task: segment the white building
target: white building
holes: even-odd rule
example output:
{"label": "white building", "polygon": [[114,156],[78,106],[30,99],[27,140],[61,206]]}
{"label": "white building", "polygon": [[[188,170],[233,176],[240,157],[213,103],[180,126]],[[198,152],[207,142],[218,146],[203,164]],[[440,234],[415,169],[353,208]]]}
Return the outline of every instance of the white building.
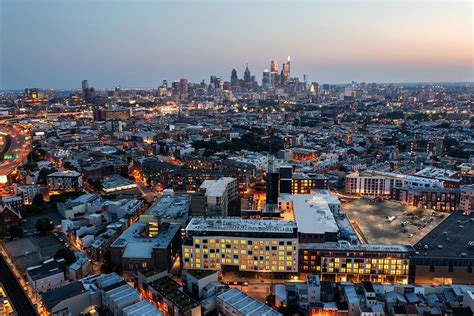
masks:
{"label": "white building", "polygon": [[123,315],[122,311],[126,307],[141,301],[140,294],[134,288],[127,284],[123,285],[115,288],[104,293],[102,297],[103,303],[102,301],[103,306],[110,310],[114,315],[121,316]]}
{"label": "white building", "polygon": [[443,188],[443,181],[436,179],[425,178],[420,176],[407,176],[407,175],[389,172],[370,170],[371,171],[358,171],[347,175],[345,187],[346,193],[356,195],[385,196],[389,196],[393,188],[398,187],[418,187]]}
{"label": "white building", "polygon": [[204,180],[199,189],[204,189],[206,193],[205,194],[207,201],[207,215],[227,216],[229,208],[229,202],[237,198],[237,192],[238,184],[236,178],[224,177],[217,180]]}

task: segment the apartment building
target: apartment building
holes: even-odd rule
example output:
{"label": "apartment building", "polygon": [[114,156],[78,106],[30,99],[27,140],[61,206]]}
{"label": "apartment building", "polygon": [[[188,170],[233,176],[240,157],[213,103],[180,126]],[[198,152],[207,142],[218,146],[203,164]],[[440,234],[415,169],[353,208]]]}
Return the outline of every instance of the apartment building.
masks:
{"label": "apartment building", "polygon": [[248,220],[235,217],[229,217],[223,218],[215,217],[213,218],[192,218],[186,229],[186,237],[182,247],[183,263],[184,269],[218,270],[232,267],[240,271],[267,272],[298,272],[298,248],[296,224],[292,221],[278,220]]}

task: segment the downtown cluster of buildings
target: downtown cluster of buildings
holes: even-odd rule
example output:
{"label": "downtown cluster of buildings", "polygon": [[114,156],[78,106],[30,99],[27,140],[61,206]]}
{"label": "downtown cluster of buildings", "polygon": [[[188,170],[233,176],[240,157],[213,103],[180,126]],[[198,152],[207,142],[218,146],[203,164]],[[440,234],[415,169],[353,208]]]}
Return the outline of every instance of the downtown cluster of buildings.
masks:
{"label": "downtown cluster of buildings", "polygon": [[[274,315],[300,313],[315,315],[462,315],[473,312],[474,256],[474,172],[472,120],[473,87],[469,85],[406,85],[359,83],[336,85],[310,83],[291,76],[290,59],[280,68],[275,60],[263,73],[261,85],[246,67],[242,79],[234,68],[228,81],[212,75],[209,82],[193,83],[183,79],[151,89],[93,89],[85,79],[80,91],[43,91],[39,89],[0,93],[2,131],[0,234],[4,237],[1,249],[28,296],[41,313],[56,315],[102,314],[108,311],[115,315],[196,315],[216,313],[226,315]],[[399,231],[391,240],[376,238],[367,228]],[[397,206],[389,214],[382,204],[387,202]],[[351,210],[356,204],[363,215],[362,221]]]}

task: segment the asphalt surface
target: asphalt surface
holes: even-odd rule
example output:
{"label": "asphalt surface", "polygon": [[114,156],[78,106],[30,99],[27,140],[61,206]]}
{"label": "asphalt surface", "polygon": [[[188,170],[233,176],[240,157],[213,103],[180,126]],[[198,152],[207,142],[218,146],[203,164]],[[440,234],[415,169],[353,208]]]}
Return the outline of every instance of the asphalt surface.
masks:
{"label": "asphalt surface", "polygon": [[8,266],[4,258],[0,254],[0,280],[3,284],[6,291],[11,301],[16,312],[21,316],[37,315],[36,311],[18,282],[15,276]]}
{"label": "asphalt surface", "polygon": [[31,149],[31,142],[24,140],[19,128],[17,127],[10,127],[2,126],[0,130],[3,133],[8,136],[9,142],[4,145],[9,147],[7,149],[6,146],[3,150],[5,154],[18,154],[18,158],[4,159],[0,164],[0,175],[4,176],[8,176],[14,170],[27,158]]}

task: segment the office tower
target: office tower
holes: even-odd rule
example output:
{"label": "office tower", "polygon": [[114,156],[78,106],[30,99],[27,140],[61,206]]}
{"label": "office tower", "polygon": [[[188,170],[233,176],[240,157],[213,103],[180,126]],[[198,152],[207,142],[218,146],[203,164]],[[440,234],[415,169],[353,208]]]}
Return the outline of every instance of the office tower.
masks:
{"label": "office tower", "polygon": [[238,81],[238,77],[236,69],[234,68],[233,70],[232,68],[231,77],[230,79],[232,83],[234,83]]}
{"label": "office tower", "polygon": [[184,98],[187,97],[188,91],[188,80],[184,78],[183,78],[181,79],[180,80],[180,90],[181,94]]}
{"label": "office tower", "polygon": [[83,80],[82,83],[83,97],[85,101],[89,101],[90,99],[90,92],[89,85],[87,80]]}
{"label": "office tower", "polygon": [[180,95],[181,91],[181,85],[180,81],[174,81],[172,84],[172,94],[175,96]]}
{"label": "office tower", "polygon": [[247,65],[245,70],[244,73],[244,78],[243,78],[245,82],[250,82],[251,80],[251,75],[250,71],[248,67],[248,65]]}
{"label": "office tower", "polygon": [[292,181],[293,167],[291,166],[280,166],[280,193],[284,193],[291,194],[292,192]]}
{"label": "office tower", "polygon": [[262,85],[264,89],[268,89],[269,88],[271,83],[270,78],[270,73],[268,69],[265,69],[263,72],[262,81]]}
{"label": "office tower", "polygon": [[272,60],[271,63],[270,71],[271,79],[271,83],[272,87],[276,87],[278,84],[278,76],[279,78],[278,71],[278,63],[276,60]]}
{"label": "office tower", "polygon": [[328,84],[323,84],[322,91],[323,94],[325,95],[329,95],[330,91],[330,85]]}
{"label": "office tower", "polygon": [[89,88],[88,80],[83,80],[82,83],[82,88],[83,92],[84,90],[88,90]]}
{"label": "office tower", "polygon": [[283,63],[282,67],[281,76],[281,83],[283,84],[287,82],[290,77],[290,58],[288,55],[288,59],[287,63]]}
{"label": "office tower", "polygon": [[319,86],[318,82],[312,82],[310,87],[310,91],[312,96],[317,96],[318,94]]}

